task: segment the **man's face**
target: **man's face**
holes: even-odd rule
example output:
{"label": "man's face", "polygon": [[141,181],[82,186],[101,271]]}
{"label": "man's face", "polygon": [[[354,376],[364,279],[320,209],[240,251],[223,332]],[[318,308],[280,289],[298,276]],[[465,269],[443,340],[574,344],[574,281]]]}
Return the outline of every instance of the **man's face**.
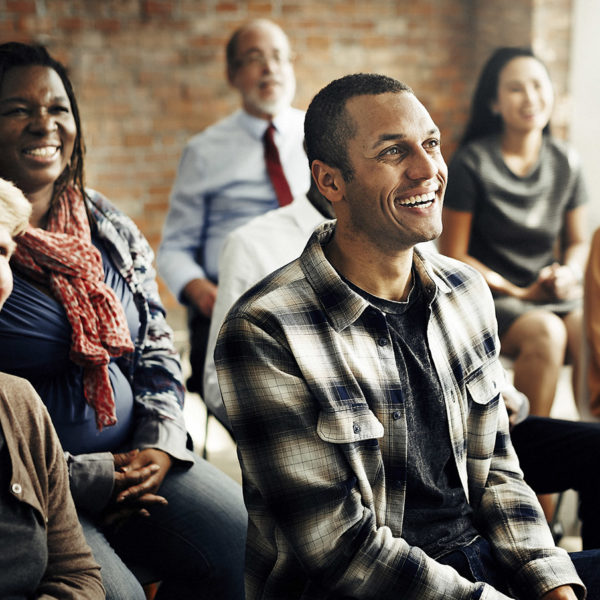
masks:
{"label": "man's face", "polygon": [[347,142],[348,158],[355,174],[350,182],[342,182],[343,201],[336,208],[339,226],[348,227],[350,232],[360,235],[385,253],[393,253],[411,248],[416,244],[437,238],[442,230],[441,211],[447,180],[447,168],[441,153],[440,133],[427,111],[412,93],[403,92],[358,96],[349,100],[346,107],[350,117],[356,123],[356,135]]}
{"label": "man's face", "polygon": [[271,119],[279,112],[290,105],[295,92],[295,79],[288,40],[282,30],[274,24],[260,23],[249,27],[240,34],[238,39],[235,66],[229,70],[229,81],[241,94],[243,107],[249,114],[265,119]]}

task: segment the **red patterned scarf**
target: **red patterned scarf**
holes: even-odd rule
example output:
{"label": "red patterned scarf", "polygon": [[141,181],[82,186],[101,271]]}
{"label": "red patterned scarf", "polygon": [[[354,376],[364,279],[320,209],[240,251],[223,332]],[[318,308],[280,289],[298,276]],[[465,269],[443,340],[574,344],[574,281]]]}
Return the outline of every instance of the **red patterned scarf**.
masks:
{"label": "red patterned scarf", "polygon": [[17,239],[18,244],[13,259],[18,270],[35,280],[48,286],[55,297],[63,306],[72,329],[70,357],[75,363],[83,367],[83,382],[85,398],[95,411],[98,430],[117,422],[113,393],[108,372],[109,357],[117,357],[134,350],[122,305],[110,287],[104,283],[104,271],[100,252],[92,245],[90,227],[82,195],[70,187],[51,208],[46,230],[31,227]]}

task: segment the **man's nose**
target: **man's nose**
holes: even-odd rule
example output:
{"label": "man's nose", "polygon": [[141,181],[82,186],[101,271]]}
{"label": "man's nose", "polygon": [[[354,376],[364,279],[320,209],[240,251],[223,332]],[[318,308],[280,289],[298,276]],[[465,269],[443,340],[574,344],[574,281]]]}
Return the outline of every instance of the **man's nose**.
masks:
{"label": "man's nose", "polygon": [[438,167],[436,162],[430,154],[423,149],[422,149],[410,157],[407,167],[407,175],[410,179],[417,180],[426,180],[435,177],[438,171]]}

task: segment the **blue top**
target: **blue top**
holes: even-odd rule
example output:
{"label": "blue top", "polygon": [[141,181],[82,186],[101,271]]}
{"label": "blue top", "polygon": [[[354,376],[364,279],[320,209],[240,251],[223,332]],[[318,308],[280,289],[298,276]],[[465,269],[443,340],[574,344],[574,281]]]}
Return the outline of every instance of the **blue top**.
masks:
{"label": "blue top", "polygon": [[[86,402],[83,391],[83,369],[71,361],[69,354],[71,343],[71,329],[63,305],[15,273],[13,290],[0,314],[0,338],[5,341],[0,346],[0,370],[26,378],[31,382],[47,407],[64,449],[74,454],[116,450],[129,438],[133,412],[133,392],[122,360],[112,358],[109,368],[109,375],[114,393],[118,420],[116,426],[106,427],[100,433],[97,429],[94,410]],[[94,237],[93,242],[102,255],[106,283],[113,289],[124,308],[132,340],[136,339],[140,324],[139,313],[134,303],[133,295],[120,273],[116,269],[99,240]]]}
{"label": "blue top", "polygon": [[[218,257],[226,235],[252,218],[278,207],[276,195],[266,171],[262,138],[268,125],[268,121],[254,117],[241,109],[195,136],[186,145],[180,161],[177,177],[171,194],[169,210],[157,259],[158,270],[173,294],[181,301],[181,291],[190,280],[207,277],[215,283],[218,279]],[[310,172],[303,148],[303,132],[304,112],[288,107],[274,118],[275,138],[283,169],[294,197],[306,193],[310,183]]]}

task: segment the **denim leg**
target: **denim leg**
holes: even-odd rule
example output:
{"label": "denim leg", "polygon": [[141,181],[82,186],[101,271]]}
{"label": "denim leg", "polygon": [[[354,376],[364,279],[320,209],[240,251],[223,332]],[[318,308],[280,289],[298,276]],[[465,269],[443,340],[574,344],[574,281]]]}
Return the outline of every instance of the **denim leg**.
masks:
{"label": "denim leg", "polygon": [[600,600],[600,550],[586,550],[581,552],[571,553],[570,556],[580,577],[587,588],[587,600]]}
{"label": "denim leg", "polygon": [[485,538],[479,537],[468,545],[457,549],[441,557],[438,562],[452,567],[463,577],[474,583],[479,582],[486,583],[504,594],[509,594],[507,578],[493,556],[488,542]]}
{"label": "denim leg", "polygon": [[243,579],[247,515],[239,485],[215,467],[196,456],[195,464],[189,469],[173,466],[159,491],[169,502],[168,506],[151,508],[149,518],[133,518],[115,530],[106,532],[108,538],[127,564],[138,563],[150,568],[162,581],[156,600],[185,600],[189,599],[240,600],[244,598],[244,584]]}
{"label": "denim leg", "polygon": [[594,475],[600,462],[600,424],[539,417],[530,417],[512,430],[511,437],[527,482],[536,493],[550,493],[573,489],[579,493],[579,514],[582,524],[583,549],[600,548],[600,478]]}
{"label": "denim leg", "polygon": [[107,600],[145,600],[146,596],[139,582],[122,561],[98,527],[85,515],[79,514],[79,519],[87,542],[91,549],[95,559],[101,567],[101,574],[106,593]]}

